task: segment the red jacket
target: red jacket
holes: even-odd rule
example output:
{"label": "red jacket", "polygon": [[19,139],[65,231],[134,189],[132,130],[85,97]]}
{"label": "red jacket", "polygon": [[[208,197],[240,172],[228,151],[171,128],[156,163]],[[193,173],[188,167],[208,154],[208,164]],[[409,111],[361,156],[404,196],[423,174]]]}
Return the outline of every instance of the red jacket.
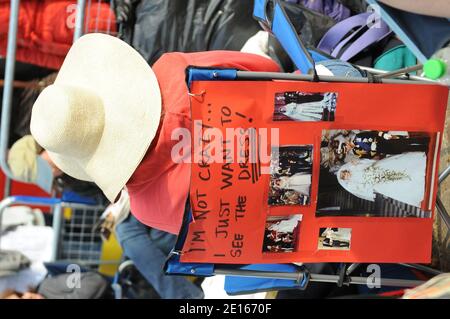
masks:
{"label": "red jacket", "polygon": [[[17,53],[16,57],[17,61],[36,65],[52,69],[59,69],[73,41],[76,12],[76,5],[77,1],[59,0],[22,0],[20,3],[17,44]],[[91,6],[86,8],[85,21],[88,21],[88,32],[114,33],[116,31],[115,16],[108,3],[92,2]],[[0,55],[5,56],[6,52],[10,11],[10,0],[0,0]]]}

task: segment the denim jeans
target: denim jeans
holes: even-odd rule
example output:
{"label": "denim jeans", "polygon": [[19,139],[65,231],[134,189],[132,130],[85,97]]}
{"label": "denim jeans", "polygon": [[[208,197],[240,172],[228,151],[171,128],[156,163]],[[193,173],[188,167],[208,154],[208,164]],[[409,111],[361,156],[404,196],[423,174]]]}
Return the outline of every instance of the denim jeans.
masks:
{"label": "denim jeans", "polygon": [[139,222],[131,213],[127,219],[118,225],[116,229],[117,236],[126,256],[132,260],[139,271],[153,287],[163,299],[171,298],[176,299],[199,299],[204,297],[203,291],[189,280],[182,276],[168,276],[164,274],[163,268],[168,255],[175,244],[176,240],[176,236],[156,229],[150,228]]}

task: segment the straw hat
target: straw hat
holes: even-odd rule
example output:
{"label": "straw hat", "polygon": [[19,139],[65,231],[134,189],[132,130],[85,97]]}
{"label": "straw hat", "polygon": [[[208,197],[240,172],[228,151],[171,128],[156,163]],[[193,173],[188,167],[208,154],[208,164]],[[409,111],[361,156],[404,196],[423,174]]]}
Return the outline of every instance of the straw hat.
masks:
{"label": "straw hat", "polygon": [[33,107],[31,122],[31,133],[39,144],[48,151],[50,157],[63,172],[77,179],[94,182],[100,187],[110,201],[114,201],[143,158],[157,131],[161,114],[161,95],[155,74],[138,52],[121,40],[104,34],[88,34],[76,41],[68,53],[53,85],[49,86],[40,94]]}

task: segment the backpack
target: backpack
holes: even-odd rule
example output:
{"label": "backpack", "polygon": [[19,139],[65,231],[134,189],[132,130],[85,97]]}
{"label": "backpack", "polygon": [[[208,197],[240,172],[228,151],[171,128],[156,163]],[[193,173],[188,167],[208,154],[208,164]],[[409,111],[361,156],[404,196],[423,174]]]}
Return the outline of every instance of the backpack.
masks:
{"label": "backpack", "polygon": [[344,61],[349,61],[360,53],[387,38],[391,35],[391,31],[385,22],[379,19],[371,25],[371,21],[376,17],[374,13],[367,12],[353,16],[338,23],[327,31],[319,43],[318,49],[334,57]]}
{"label": "backpack", "polygon": [[[47,299],[109,299],[113,298],[113,293],[109,282],[101,275],[95,272],[88,271],[90,272],[82,272],[78,274],[72,273],[67,273],[45,278],[38,287],[38,293]],[[76,275],[80,276],[78,278],[72,276]],[[73,280],[76,278],[77,281]]]}

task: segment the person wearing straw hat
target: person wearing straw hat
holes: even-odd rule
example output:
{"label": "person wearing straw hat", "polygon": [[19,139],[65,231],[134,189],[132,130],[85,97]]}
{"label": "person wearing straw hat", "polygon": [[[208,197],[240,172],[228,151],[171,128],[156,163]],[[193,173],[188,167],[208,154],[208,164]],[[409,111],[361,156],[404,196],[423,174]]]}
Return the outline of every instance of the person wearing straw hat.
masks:
{"label": "person wearing straw hat", "polygon": [[190,163],[174,163],[171,157],[171,150],[178,142],[171,139],[172,131],[181,128],[190,128],[191,122],[188,89],[184,78],[187,66],[232,68],[242,70],[277,72],[280,68],[272,60],[256,55],[238,52],[218,51],[191,53],[171,53],[163,55],[151,68],[137,51],[121,40],[104,34],[87,34],[75,42],[67,55],[54,84],[46,88],[37,99],[32,111],[31,132],[38,143],[47,150],[50,158],[63,172],[77,179],[95,182],[111,202],[115,202],[125,185],[130,197],[131,212],[141,222],[151,227],[175,234],[179,233],[189,189]]}

